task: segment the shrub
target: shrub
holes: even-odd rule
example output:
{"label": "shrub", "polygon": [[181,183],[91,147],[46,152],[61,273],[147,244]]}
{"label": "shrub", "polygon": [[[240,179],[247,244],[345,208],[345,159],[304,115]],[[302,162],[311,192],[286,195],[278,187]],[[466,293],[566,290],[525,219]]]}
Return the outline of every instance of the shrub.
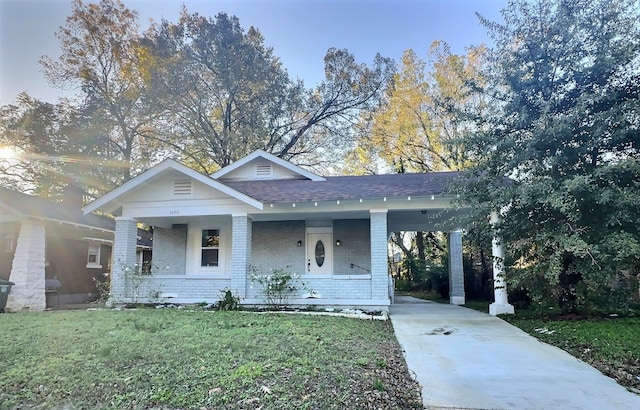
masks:
{"label": "shrub", "polygon": [[272,270],[267,274],[258,273],[256,267],[251,267],[250,276],[251,282],[260,286],[265,299],[266,304],[272,307],[287,305],[290,297],[300,288],[304,288],[304,283],[299,281],[300,275],[296,273],[292,273],[283,268]]}
{"label": "shrub", "polygon": [[220,290],[221,294],[221,298],[216,302],[214,306],[216,311],[222,311],[239,310],[239,304],[240,298],[232,293],[229,289]]}

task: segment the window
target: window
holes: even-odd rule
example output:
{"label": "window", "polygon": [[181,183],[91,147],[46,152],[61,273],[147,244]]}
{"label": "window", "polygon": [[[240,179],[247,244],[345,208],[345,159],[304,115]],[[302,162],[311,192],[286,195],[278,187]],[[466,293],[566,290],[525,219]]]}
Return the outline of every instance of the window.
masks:
{"label": "window", "polygon": [[102,265],[100,263],[100,258],[101,248],[100,244],[89,244],[88,251],[87,264],[87,268],[102,268]]}
{"label": "window", "polygon": [[14,234],[8,234],[5,236],[4,247],[4,252],[11,253],[15,251],[16,245],[16,235]]}
{"label": "window", "polygon": [[201,253],[201,267],[215,267],[219,266],[220,233],[218,229],[206,229],[202,230]]}

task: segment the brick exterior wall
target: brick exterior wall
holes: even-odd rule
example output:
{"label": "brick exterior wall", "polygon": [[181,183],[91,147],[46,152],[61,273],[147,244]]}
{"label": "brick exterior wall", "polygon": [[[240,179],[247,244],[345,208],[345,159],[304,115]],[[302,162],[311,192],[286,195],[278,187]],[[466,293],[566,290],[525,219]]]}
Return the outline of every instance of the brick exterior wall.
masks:
{"label": "brick exterior wall", "polygon": [[113,247],[111,283],[111,296],[112,302],[127,301],[127,297],[132,297],[133,291],[128,285],[125,280],[125,270],[128,269],[134,270],[137,262],[136,254],[137,234],[137,221],[121,217],[116,217],[116,229]]}
{"label": "brick exterior wall", "polygon": [[247,277],[251,261],[252,247],[252,239],[253,233],[252,220],[246,215],[232,215],[232,262],[230,287],[232,291],[238,294],[241,298],[246,296],[247,288]]}
{"label": "brick exterior wall", "polygon": [[388,240],[387,219],[387,210],[372,210],[370,213],[371,249],[372,299],[389,299],[389,281],[387,249]]}
{"label": "brick exterior wall", "polygon": [[[261,271],[266,271],[271,268],[274,269],[283,269],[300,274],[305,273],[305,221],[278,221],[274,222],[254,222],[252,244],[253,253],[251,259],[251,264]],[[302,241],[302,246],[297,246],[297,241]]]}
{"label": "brick exterior wall", "polygon": [[[370,274],[371,266],[370,239],[369,241],[370,225],[368,220],[335,220],[333,224],[333,234],[334,240],[341,240],[341,246],[334,247],[334,274],[339,275],[355,275]],[[353,269],[350,264],[354,264]]]}
{"label": "brick exterior wall", "polygon": [[186,249],[188,225],[174,225],[172,229],[154,228],[153,235],[152,272],[152,274],[160,274],[184,275],[186,263]]}

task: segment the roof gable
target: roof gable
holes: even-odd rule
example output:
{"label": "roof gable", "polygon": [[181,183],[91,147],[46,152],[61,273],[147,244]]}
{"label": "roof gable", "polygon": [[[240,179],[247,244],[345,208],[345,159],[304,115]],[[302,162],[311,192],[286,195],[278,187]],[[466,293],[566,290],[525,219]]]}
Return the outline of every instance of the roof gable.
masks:
{"label": "roof gable", "polygon": [[152,185],[158,177],[168,173],[184,175],[185,179],[190,178],[240,201],[261,210],[263,208],[262,203],[245,194],[238,191],[207,176],[202,174],[171,159],[167,159],[94,201],[87,205],[83,209],[86,214],[96,211],[100,211],[106,213],[113,213],[123,205],[125,196],[132,191]]}
{"label": "roof gable", "polygon": [[211,175],[211,177],[218,180],[226,180],[245,181],[258,180],[301,179],[315,181],[324,181],[324,178],[280,158],[261,150],[257,150],[252,153],[222,169]]}

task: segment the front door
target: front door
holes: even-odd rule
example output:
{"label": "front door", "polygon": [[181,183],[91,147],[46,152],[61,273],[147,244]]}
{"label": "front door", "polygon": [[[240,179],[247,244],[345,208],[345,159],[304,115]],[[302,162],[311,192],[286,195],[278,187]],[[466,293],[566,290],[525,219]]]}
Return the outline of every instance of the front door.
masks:
{"label": "front door", "polygon": [[332,237],[331,228],[323,229],[318,228],[311,230],[313,228],[308,228],[306,245],[307,244],[306,254],[307,258],[307,274],[332,274],[332,249]]}

